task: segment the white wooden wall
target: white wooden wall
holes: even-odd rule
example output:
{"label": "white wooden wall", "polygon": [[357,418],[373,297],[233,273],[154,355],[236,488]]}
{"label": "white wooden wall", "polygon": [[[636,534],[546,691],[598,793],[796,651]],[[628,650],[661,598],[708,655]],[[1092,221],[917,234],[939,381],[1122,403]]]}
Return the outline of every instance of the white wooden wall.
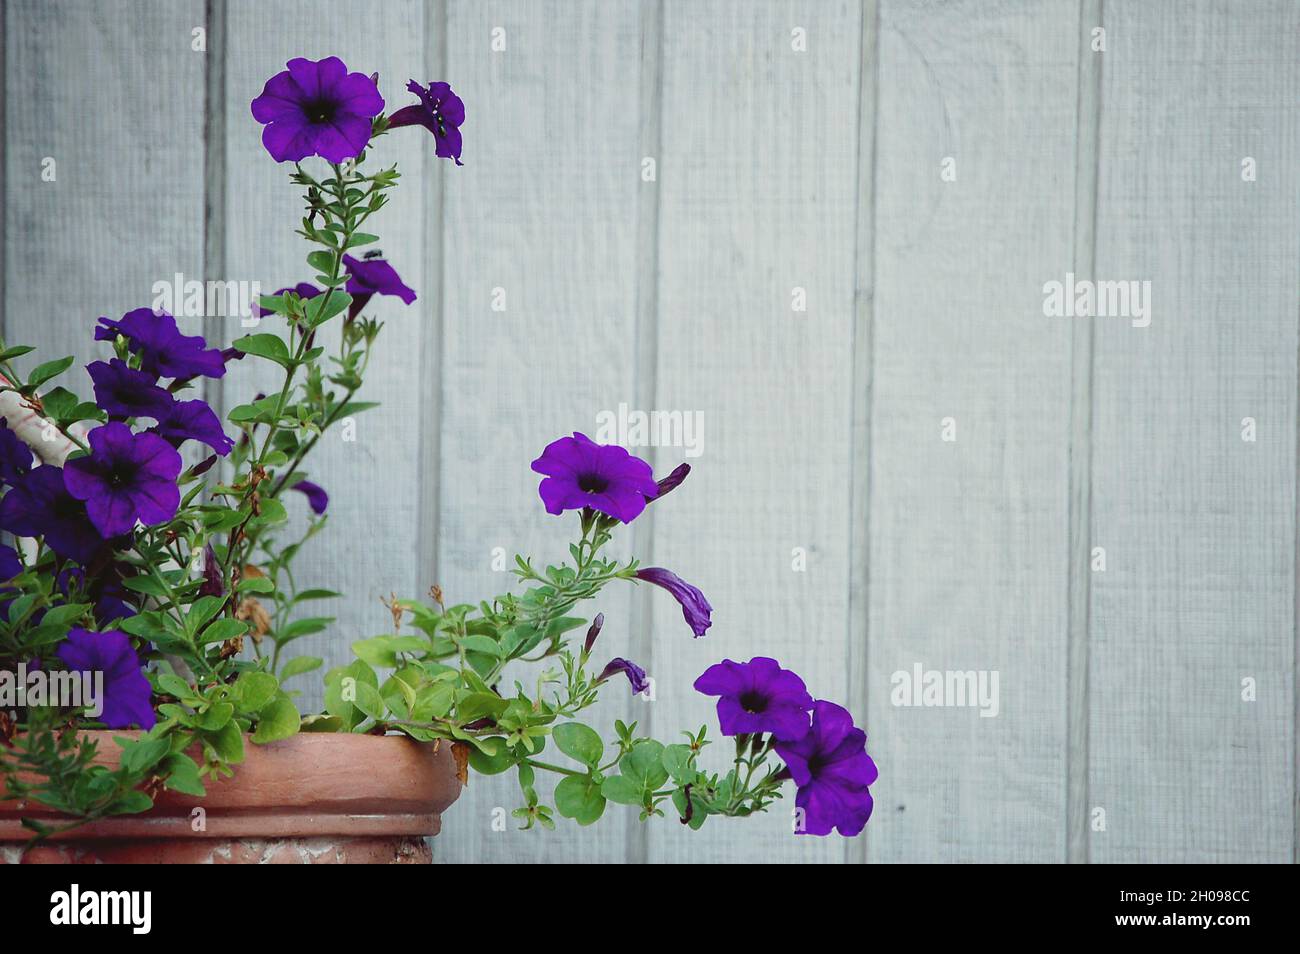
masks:
{"label": "white wooden wall", "polygon": [[[312,475],[332,492],[331,527],[304,560],[303,577],[349,592],[334,629],[302,647],[337,662],[353,639],[385,631],[384,594],[419,595],[435,582],[456,602],[501,592],[510,580],[490,567],[494,547],[559,558],[570,526],[543,513],[528,464],[546,442],[619,407],[703,412],[704,450],[686,487],[641,518],[618,546],[697,582],[716,606],[714,629],[695,642],[664,593],[611,591],[603,648],[642,661],[656,679],[656,701],[608,700],[602,718],[635,718],[663,738],[712,718],[689,682],[718,658],[773,654],[864,720],[881,774],[869,832],[856,840],[792,838],[785,813],[686,832],[671,819],[644,826],[615,809],[596,829],[493,832],[492,808],[516,804],[509,779],[477,779],[446,819],[435,853],[443,861],[1292,861],[1296,850],[1296,407],[1300,271],[1300,5],[1291,0],[622,0],[9,0],[4,4],[3,331],[6,341],[88,358],[94,319],[148,303],[153,282],[173,275],[261,281],[269,290],[307,277],[294,227],[297,192],[262,150],[247,104],[290,56],[339,54],[353,69],[378,70],[389,104],[404,104],[406,79],[449,79],[468,105],[463,169],[436,160],[422,134],[391,135],[380,147],[406,174],[379,227],[387,255],[421,296],[413,308],[383,303],[388,326],[366,396],[385,406],[360,418],[356,443],[324,442]],[[1152,282],[1152,323],[1043,317],[1042,285],[1067,275]],[[893,706],[890,675],[920,662],[927,669],[998,670],[1001,712]],[[242,364],[207,396],[229,408],[266,382]],[[683,459],[682,448],[643,450],[662,474]],[[241,332],[209,320],[203,331],[228,340]],[[196,27],[206,27],[207,52],[191,50]],[[505,289],[507,312],[491,310],[493,289]],[[1092,571],[1093,547],[1105,547],[1105,572]]]}

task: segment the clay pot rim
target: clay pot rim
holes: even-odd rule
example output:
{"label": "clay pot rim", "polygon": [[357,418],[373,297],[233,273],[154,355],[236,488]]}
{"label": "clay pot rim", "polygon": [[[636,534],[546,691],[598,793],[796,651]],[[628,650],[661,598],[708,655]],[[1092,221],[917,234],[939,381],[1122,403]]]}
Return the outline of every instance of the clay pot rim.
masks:
{"label": "clay pot rim", "polygon": [[[204,798],[163,791],[150,812],[108,818],[54,837],[71,840],[97,839],[364,836],[436,835],[441,813],[459,797],[460,785],[450,743],[421,743],[402,735],[375,736],[340,733],[301,733],[286,739],[255,746],[245,735],[245,759],[228,779],[204,779],[208,792]],[[64,817],[42,806],[0,800],[0,841],[26,841],[32,833],[20,824],[24,816],[52,822]],[[137,737],[139,731],[85,730],[78,733],[98,740],[97,764],[116,765],[119,749],[113,737]],[[203,818],[200,830],[195,831],[195,817]]]}

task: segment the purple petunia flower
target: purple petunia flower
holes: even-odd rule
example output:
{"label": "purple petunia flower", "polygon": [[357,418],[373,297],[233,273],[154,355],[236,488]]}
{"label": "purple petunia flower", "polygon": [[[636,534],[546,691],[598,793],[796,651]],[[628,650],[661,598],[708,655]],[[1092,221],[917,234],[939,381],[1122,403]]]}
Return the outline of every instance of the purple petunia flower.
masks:
{"label": "purple petunia flower", "polygon": [[8,427],[8,421],[0,416],[0,483],[12,484],[31,469],[33,462],[32,450]]}
{"label": "purple petunia flower", "polygon": [[583,434],[576,432],[573,436],[558,439],[547,446],[540,457],[531,463],[532,470],[545,476],[539,487],[539,493],[549,513],[557,515],[567,510],[589,507],[627,524],[645,509],[647,496],[652,496],[657,490],[650,465],[617,445],[598,445]]}
{"label": "purple petunia flower", "polygon": [[621,658],[614,658],[606,666],[594,682],[602,682],[619,672],[623,672],[627,676],[633,694],[639,694],[645,692],[649,687],[649,681],[644,670],[631,661]]}
{"label": "purple petunia flower", "polygon": [[[0,584],[6,583],[23,572],[24,567],[16,552],[12,547],[0,545]],[[8,607],[17,594],[16,588],[5,585],[0,585],[0,619],[8,620]]]}
{"label": "purple petunia flower", "polygon": [[[290,291],[295,292],[302,300],[309,300],[321,294],[322,290],[309,283],[302,282],[295,285],[276,290],[271,297],[279,297]],[[277,313],[262,308],[258,303],[254,302],[251,307],[251,314],[256,317],[266,317]]]}
{"label": "purple petunia flower", "polygon": [[226,590],[222,569],[211,544],[206,544],[204,550],[203,582],[200,586],[198,592],[200,596],[221,596],[225,594]]}
{"label": "purple petunia flower", "polygon": [[167,390],[157,386],[155,375],[131,368],[121,359],[113,358],[109,362],[97,361],[87,365],[86,369],[93,381],[96,401],[100,408],[112,415],[123,417],[148,417],[158,420],[166,416],[175,400]]}
{"label": "purple petunia flower", "polygon": [[372,79],[361,72],[350,73],[339,58],[331,56],[318,61],[296,58],[288,60],[287,69],[268,80],[261,95],[251,102],[252,116],[266,126],[262,138],[264,146],[277,162],[298,161],[317,154],[333,164],[357,157],[369,142],[372,130],[372,119],[384,110],[384,101]]}
{"label": "purple petunia flower", "polygon": [[194,440],[206,445],[222,457],[229,454],[234,445],[233,440],[226,435],[216,414],[207,403],[199,399],[185,401],[176,401],[150,432],[159,435],[177,448],[184,440]]}
{"label": "purple petunia flower", "polygon": [[154,726],[157,718],[151,706],[151,688],[141,669],[139,658],[124,634],[113,630],[95,633],[79,628],[72,628],[56,653],[67,667],[75,672],[103,672],[103,691],[101,721],[110,728],[124,728],[133,724],[147,730]]}
{"label": "purple petunia flower", "polygon": [[33,469],[16,481],[0,502],[0,527],[18,536],[43,537],[45,544],[59,556],[88,565],[105,551],[105,541],[89,520],[84,504],[72,496],[66,488],[62,468],[47,464]]}
{"label": "purple petunia flower", "polygon": [[707,669],[694,683],[694,689],[706,695],[719,696],[717,712],[721,730],[727,736],[757,733],[771,733],[777,740],[798,740],[809,730],[809,711],[814,705],[802,679],[794,672],[781,668],[776,660],[766,657],[754,657],[747,664],[726,660]]}
{"label": "purple petunia flower", "polygon": [[328,504],[328,495],[324,489],[315,483],[306,480],[302,480],[291,485],[291,489],[297,490],[306,496],[310,507],[318,516],[326,511]]}
{"label": "purple petunia flower", "polygon": [[784,761],[797,786],[796,807],[803,811],[803,823],[797,832],[825,836],[835,829],[843,836],[854,836],[861,832],[872,812],[873,800],[867,787],[878,778],[878,769],[865,750],[866,734],[854,726],[850,714],[842,707],[826,701],[816,701],[814,705],[812,726],[803,738],[794,742],[778,741],[774,749]]}
{"label": "purple petunia flower", "polygon": [[636,571],[636,577],[665,589],[674,596],[682,606],[683,616],[697,638],[704,635],[711,624],[711,615],[712,607],[699,589],[687,583],[668,570],[656,567],[649,567]]}
{"label": "purple petunia flower", "polygon": [[187,336],[180,333],[174,317],[165,313],[155,313],[146,307],[127,312],[119,321],[101,317],[95,333],[96,340],[112,340],[119,334],[127,338],[130,351],[141,356],[141,370],[157,376],[183,380],[199,376],[219,378],[225,374],[225,361],[220,349],[208,349],[202,336]]}
{"label": "purple petunia flower", "polygon": [[138,520],[147,525],[165,522],[175,516],[180,500],[176,479],[181,471],[182,461],[178,452],[163,438],[149,433],[133,434],[124,423],[108,423],[89,431],[88,439],[92,454],[67,461],[64,470],[64,483],[73,497],[86,502],[86,510],[91,521],[104,537],[111,537],[130,531]]}
{"label": "purple petunia flower", "polygon": [[436,156],[453,159],[458,166],[463,164],[460,160],[462,148],[462,137],[459,127],[465,122],[465,105],[446,82],[432,82],[425,88],[412,79],[406,88],[418,97],[420,102],[395,111],[389,118],[388,124],[389,128],[417,125],[423,126],[435,136]]}
{"label": "purple petunia flower", "polygon": [[589,653],[599,635],[604,624],[604,618],[603,613],[598,613],[590,625],[585,637],[584,646],[584,652]]}
{"label": "purple petunia flower", "polygon": [[345,254],[342,259],[349,276],[345,289],[352,298],[348,316],[351,321],[375,294],[397,296],[408,306],[416,300],[416,292],[404,284],[392,266],[384,258],[358,259]]}
{"label": "purple petunia flower", "polygon": [[691,468],[689,464],[683,463],[676,468],[668,475],[657,482],[656,487],[656,493],[648,497],[647,502],[659,499],[668,494],[683,482],[690,472]]}

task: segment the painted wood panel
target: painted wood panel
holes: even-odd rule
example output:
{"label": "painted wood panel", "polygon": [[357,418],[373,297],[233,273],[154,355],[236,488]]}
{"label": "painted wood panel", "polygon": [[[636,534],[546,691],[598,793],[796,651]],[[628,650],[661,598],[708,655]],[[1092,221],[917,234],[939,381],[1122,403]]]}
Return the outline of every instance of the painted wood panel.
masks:
{"label": "painted wood panel", "polygon": [[[327,527],[311,540],[294,566],[298,586],[341,590],[346,598],[303,605],[302,616],[337,616],[329,630],[293,643],[289,654],[325,657],[325,668],[348,661],[352,641],[391,631],[391,616],[380,601],[394,593],[405,598],[424,593],[432,581],[417,578],[418,554],[424,534],[416,519],[424,422],[421,401],[423,339],[437,321],[438,303],[425,295],[424,198],[433,186],[422,174],[422,159],[430,140],[407,129],[384,136],[371,150],[372,162],[397,165],[405,173],[392,202],[367,223],[382,238],[378,247],[419,298],[409,307],[392,297],[376,298],[367,311],[385,321],[359,400],[382,402],[382,407],[355,416],[353,428],[340,426],[326,433],[309,460],[308,476],[331,493]],[[288,181],[293,163],[276,164],[261,146],[261,127],[251,117],[250,102],[291,57],[339,56],[353,71],[381,71],[381,91],[390,108],[407,103],[406,81],[425,75],[424,6],[415,0],[387,4],[389,30],[357,30],[357,22],[376,23],[372,5],[361,0],[325,6],[309,2],[260,3],[251,0],[226,5],[224,253],[228,280],[259,281],[267,294],[315,275],[304,259],[311,247],[292,231],[302,215],[301,189]],[[226,409],[250,400],[258,393],[275,393],[282,381],[267,362],[234,362],[222,385]],[[319,670],[288,684],[302,692],[303,711],[319,711],[323,694]],[[308,509],[305,499],[291,493],[285,503],[293,518],[292,533],[304,531]],[[337,352],[338,322],[323,327],[318,343]],[[227,341],[250,332],[234,319],[226,324]],[[267,319],[273,329],[283,330],[278,318]]]}
{"label": "painted wood panel", "polygon": [[[517,588],[510,568],[516,552],[534,555],[539,565],[567,559],[567,544],[577,538],[577,515],[548,516],[537,495],[538,477],[528,466],[550,440],[579,430],[594,437],[599,413],[631,400],[636,374],[636,213],[639,179],[638,130],[639,13],[635,4],[593,3],[451,2],[448,6],[446,77],[456,89],[470,90],[463,167],[445,171],[443,242],[445,258],[440,460],[437,479],[441,520],[436,576],[450,602],[473,601]],[[522,801],[512,776],[474,779],[450,813],[435,847],[436,859],[465,862],[520,861],[568,862],[622,858],[629,812],[613,804],[599,825],[585,830],[563,820],[558,831],[519,831],[517,819],[494,822]],[[607,618],[597,654],[627,655],[630,636],[630,587],[613,587],[583,614],[602,610]],[[621,697],[616,687],[594,717],[603,731],[646,706]],[[629,533],[614,540],[613,553],[630,554]],[[551,781],[539,777],[541,797],[549,799]]]}
{"label": "painted wood panel", "polygon": [[[1293,846],[1296,338],[1300,248],[1300,48],[1300,8],[1286,2],[1105,3],[1097,255],[1098,278],[1150,282],[1149,327],[1119,318],[1096,318],[1094,543],[1106,550],[1106,571],[1094,574],[1090,693],[1090,808],[1104,810],[1106,829],[1090,833],[1091,860],[1106,862],[1289,862]],[[1258,165],[1255,181],[1242,180],[1246,156]],[[1255,420],[1254,440],[1242,439],[1245,418]],[[1242,698],[1247,677],[1257,685],[1254,701]]]}
{"label": "painted wood panel", "polygon": [[[1067,499],[1071,329],[1067,323],[1042,316],[1042,282],[1069,269],[1073,250],[1077,7],[1072,2],[935,5],[885,1],[881,7],[875,174],[875,316],[872,394],[870,610],[868,633],[870,750],[880,766],[875,816],[866,834],[871,861],[1064,861]],[[916,666],[923,671],[998,672],[998,714],[985,718],[975,706],[896,706],[893,673],[906,673],[909,685]]]}
{"label": "painted wood panel", "polygon": [[[714,607],[714,624],[705,637],[694,641],[677,605],[664,593],[652,594],[652,669],[662,688],[648,720],[656,736],[666,740],[706,723],[717,742],[706,753],[714,770],[726,770],[734,747],[717,736],[714,700],[692,692],[691,683],[718,660],[772,656],[802,675],[816,696],[845,703],[850,415],[857,165],[858,94],[859,6],[851,3],[668,3],[665,7],[660,188],[658,384],[654,408],[696,414],[703,421],[701,452],[685,487],[655,507],[655,560],[701,588]],[[650,861],[830,861],[844,858],[840,841],[793,835],[790,800],[763,817],[712,821],[693,833],[672,819],[656,821],[647,832]],[[682,447],[658,448],[661,471],[686,458]]]}

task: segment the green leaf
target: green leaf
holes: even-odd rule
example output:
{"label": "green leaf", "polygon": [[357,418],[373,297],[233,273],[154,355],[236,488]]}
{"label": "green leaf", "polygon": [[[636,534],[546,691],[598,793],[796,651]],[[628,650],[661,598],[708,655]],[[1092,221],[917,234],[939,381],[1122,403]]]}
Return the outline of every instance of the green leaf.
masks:
{"label": "green leaf", "polygon": [[289,737],[297,733],[300,725],[300,716],[291,699],[285,693],[279,693],[271,703],[259,712],[257,725],[251,740],[257,745]]}
{"label": "green leaf", "polygon": [[282,668],[280,674],[280,680],[284,681],[294,676],[313,671],[319,668],[323,663],[323,658],[308,656],[298,656],[288,661]]}
{"label": "green leaf", "polygon": [[221,729],[233,718],[234,710],[234,704],[223,701],[212,704],[205,712],[199,714],[194,722],[200,728],[213,731]]}
{"label": "green leaf", "polygon": [[554,797],[556,809],[563,816],[574,820],[580,825],[585,826],[595,823],[602,815],[606,805],[606,797],[602,794],[601,785],[597,784],[591,776],[566,776],[555,786]]}
{"label": "green leaf", "polygon": [[167,773],[164,785],[167,789],[190,795],[202,797],[206,792],[199,775],[197,764],[185,753],[175,753],[164,759],[163,766]]}
{"label": "green leaf", "polygon": [[615,775],[605,779],[601,786],[601,793],[607,800],[626,805],[642,805],[644,789],[643,785],[623,775]]}
{"label": "green leaf", "polygon": [[326,629],[330,623],[334,622],[334,618],[305,618],[293,621],[273,636],[281,647],[301,637],[320,632]]}
{"label": "green leaf", "polygon": [[214,621],[206,626],[198,636],[198,640],[203,643],[224,642],[247,633],[248,627],[247,622],[236,619],[223,618]]}
{"label": "green leaf", "polygon": [[33,389],[67,370],[75,361],[74,356],[70,356],[41,364],[32,370],[26,383],[26,388]]}
{"label": "green leaf", "polygon": [[667,781],[668,772],[663,765],[664,746],[656,740],[645,740],[637,743],[630,753],[620,758],[619,767],[621,774],[643,782],[647,790],[654,790]]}
{"label": "green leaf", "polygon": [[233,720],[225,725],[222,729],[214,733],[202,733],[203,738],[223,761],[233,764],[242,763],[244,756],[243,737],[237,722]]}
{"label": "green leaf", "polygon": [[567,755],[579,762],[592,768],[599,766],[604,752],[604,745],[598,734],[588,726],[577,722],[571,722],[556,726],[553,730],[553,737],[558,748]]}
{"label": "green leaf", "polygon": [[249,671],[240,675],[233,686],[232,699],[242,712],[249,713],[258,712],[269,704],[279,689],[279,683],[275,676],[269,673],[260,671]]}
{"label": "green leaf", "polygon": [[386,705],[383,698],[378,689],[366,683],[358,682],[356,686],[356,698],[353,703],[356,708],[369,717],[378,720],[382,719],[386,711]]}
{"label": "green leaf", "polygon": [[320,325],[339,314],[348,308],[352,300],[350,295],[345,292],[333,291],[332,293],[319,295],[309,300],[306,305],[306,318],[309,324],[313,327]]}
{"label": "green leaf", "polygon": [[170,750],[170,740],[163,736],[156,737],[144,736],[136,740],[129,740],[124,737],[114,737],[121,747],[121,767],[134,774],[143,773],[158,763]]}
{"label": "green leaf", "polygon": [[236,591],[242,593],[271,593],[275,591],[276,587],[271,578],[264,577],[248,577],[241,580],[236,587]]}
{"label": "green leaf", "polygon": [[261,357],[287,368],[292,365],[292,356],[285,342],[277,335],[266,333],[243,336],[232,343],[235,348],[245,354]]}
{"label": "green leaf", "polygon": [[496,718],[506,709],[508,702],[492,692],[475,692],[467,695],[459,701],[456,707],[456,716],[458,721],[462,723],[470,723],[484,717]]}

